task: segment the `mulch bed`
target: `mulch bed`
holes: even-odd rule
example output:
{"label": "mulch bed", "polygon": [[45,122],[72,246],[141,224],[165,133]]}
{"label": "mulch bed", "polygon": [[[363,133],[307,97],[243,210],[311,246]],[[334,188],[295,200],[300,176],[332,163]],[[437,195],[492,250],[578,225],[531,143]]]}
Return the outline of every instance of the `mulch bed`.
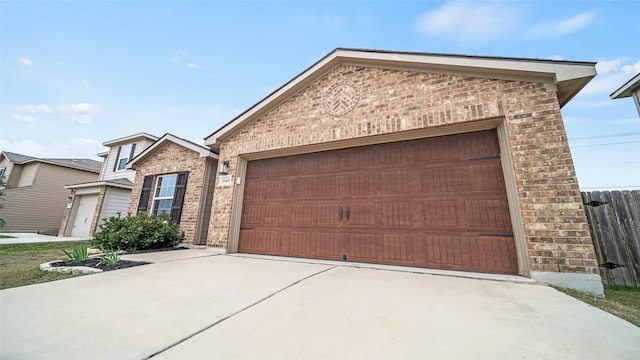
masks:
{"label": "mulch bed", "polygon": [[102,258],[92,258],[82,261],[70,263],[63,261],[56,262],[49,264],[53,267],[76,266],[81,266],[95,268],[99,269],[103,271],[109,271],[122,269],[132,267],[143,265],[150,264],[149,262],[130,261],[124,260],[120,260],[117,264],[113,265],[107,265],[102,263]]}
{"label": "mulch bed", "polygon": [[[149,262],[121,260],[115,265],[107,265],[103,263],[101,257],[95,257],[82,261],[71,263],[63,261],[56,262],[49,264],[53,267],[80,266],[95,268],[105,271],[109,271],[123,269],[138,266],[149,264]],[[187,247],[173,247],[171,248],[152,249],[144,250],[138,250],[125,253],[126,254],[137,254],[154,252],[169,251],[188,249]]]}

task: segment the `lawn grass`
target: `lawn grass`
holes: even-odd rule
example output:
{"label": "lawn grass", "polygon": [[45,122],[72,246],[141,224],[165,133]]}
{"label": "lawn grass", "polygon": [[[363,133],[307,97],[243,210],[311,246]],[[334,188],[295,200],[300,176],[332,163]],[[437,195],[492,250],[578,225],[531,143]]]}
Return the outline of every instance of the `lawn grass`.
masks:
{"label": "lawn grass", "polygon": [[85,242],[53,242],[49,243],[7,244],[0,244],[0,289],[10,288],[41,283],[73,277],[81,275],[79,274],[66,274],[55,272],[43,271],[39,269],[39,265],[42,263],[60,259],[65,259],[66,257],[62,250],[69,250],[75,245],[82,243],[89,244]]}
{"label": "lawn grass", "polygon": [[0,238],[4,238],[2,239],[9,238],[15,238],[15,237],[7,235],[0,235]]}
{"label": "lawn grass", "polygon": [[563,288],[555,288],[571,296],[588,304],[601,309],[630,322],[639,327],[640,327],[640,288],[611,285],[604,285],[605,298],[599,298],[594,295],[571,289]]}

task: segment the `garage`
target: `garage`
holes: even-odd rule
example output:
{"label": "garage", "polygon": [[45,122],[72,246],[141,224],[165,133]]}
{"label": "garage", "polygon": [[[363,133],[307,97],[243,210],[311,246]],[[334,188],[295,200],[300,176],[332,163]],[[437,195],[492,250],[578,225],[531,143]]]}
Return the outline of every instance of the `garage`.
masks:
{"label": "garage", "polygon": [[517,274],[517,261],[496,130],[477,132],[335,150],[307,154],[248,161],[245,188],[238,252],[460,270],[513,274]]}
{"label": "garage", "polygon": [[595,63],[589,62],[337,48],[206,137],[205,145],[219,152],[220,159],[206,247],[218,253],[249,253],[465,271],[520,275],[551,284],[602,294],[602,285],[560,110],[595,76]]}

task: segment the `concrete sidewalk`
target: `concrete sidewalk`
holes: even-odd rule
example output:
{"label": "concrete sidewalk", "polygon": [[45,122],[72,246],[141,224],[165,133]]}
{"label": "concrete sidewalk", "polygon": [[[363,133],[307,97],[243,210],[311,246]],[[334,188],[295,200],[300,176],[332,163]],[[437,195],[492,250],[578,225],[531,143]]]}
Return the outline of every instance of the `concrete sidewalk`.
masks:
{"label": "concrete sidewalk", "polygon": [[56,242],[86,241],[90,238],[68,237],[62,237],[47,235],[43,235],[35,233],[0,233],[0,235],[9,236],[12,238],[0,238],[0,244],[10,244],[33,243]]}
{"label": "concrete sidewalk", "polygon": [[220,255],[205,256],[206,252],[183,250],[171,253],[191,252],[195,258],[182,259],[156,257],[157,263],[122,270],[0,291],[1,336],[0,358],[139,359],[151,357],[184,359],[217,358],[303,359],[310,358],[390,358],[496,359],[535,358],[562,359],[637,358],[640,328],[545,286],[333,265]]}

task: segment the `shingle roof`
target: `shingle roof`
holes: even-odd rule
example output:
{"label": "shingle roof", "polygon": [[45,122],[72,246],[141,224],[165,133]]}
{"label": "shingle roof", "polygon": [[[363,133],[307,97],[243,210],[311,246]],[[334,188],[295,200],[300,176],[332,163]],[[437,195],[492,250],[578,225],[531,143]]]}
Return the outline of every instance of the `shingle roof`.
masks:
{"label": "shingle roof", "polygon": [[26,155],[3,151],[1,152],[12,162],[19,164],[24,164],[24,163],[37,161],[72,168],[99,173],[103,163],[95,160],[83,158],[38,158]]}
{"label": "shingle roof", "polygon": [[99,161],[89,159],[81,158],[42,158],[41,161],[57,164],[64,166],[78,168],[99,173],[102,167],[103,163]]}
{"label": "shingle roof", "polygon": [[10,152],[6,151],[1,152],[12,162],[19,163],[33,159],[35,158],[30,156],[29,156]]}

